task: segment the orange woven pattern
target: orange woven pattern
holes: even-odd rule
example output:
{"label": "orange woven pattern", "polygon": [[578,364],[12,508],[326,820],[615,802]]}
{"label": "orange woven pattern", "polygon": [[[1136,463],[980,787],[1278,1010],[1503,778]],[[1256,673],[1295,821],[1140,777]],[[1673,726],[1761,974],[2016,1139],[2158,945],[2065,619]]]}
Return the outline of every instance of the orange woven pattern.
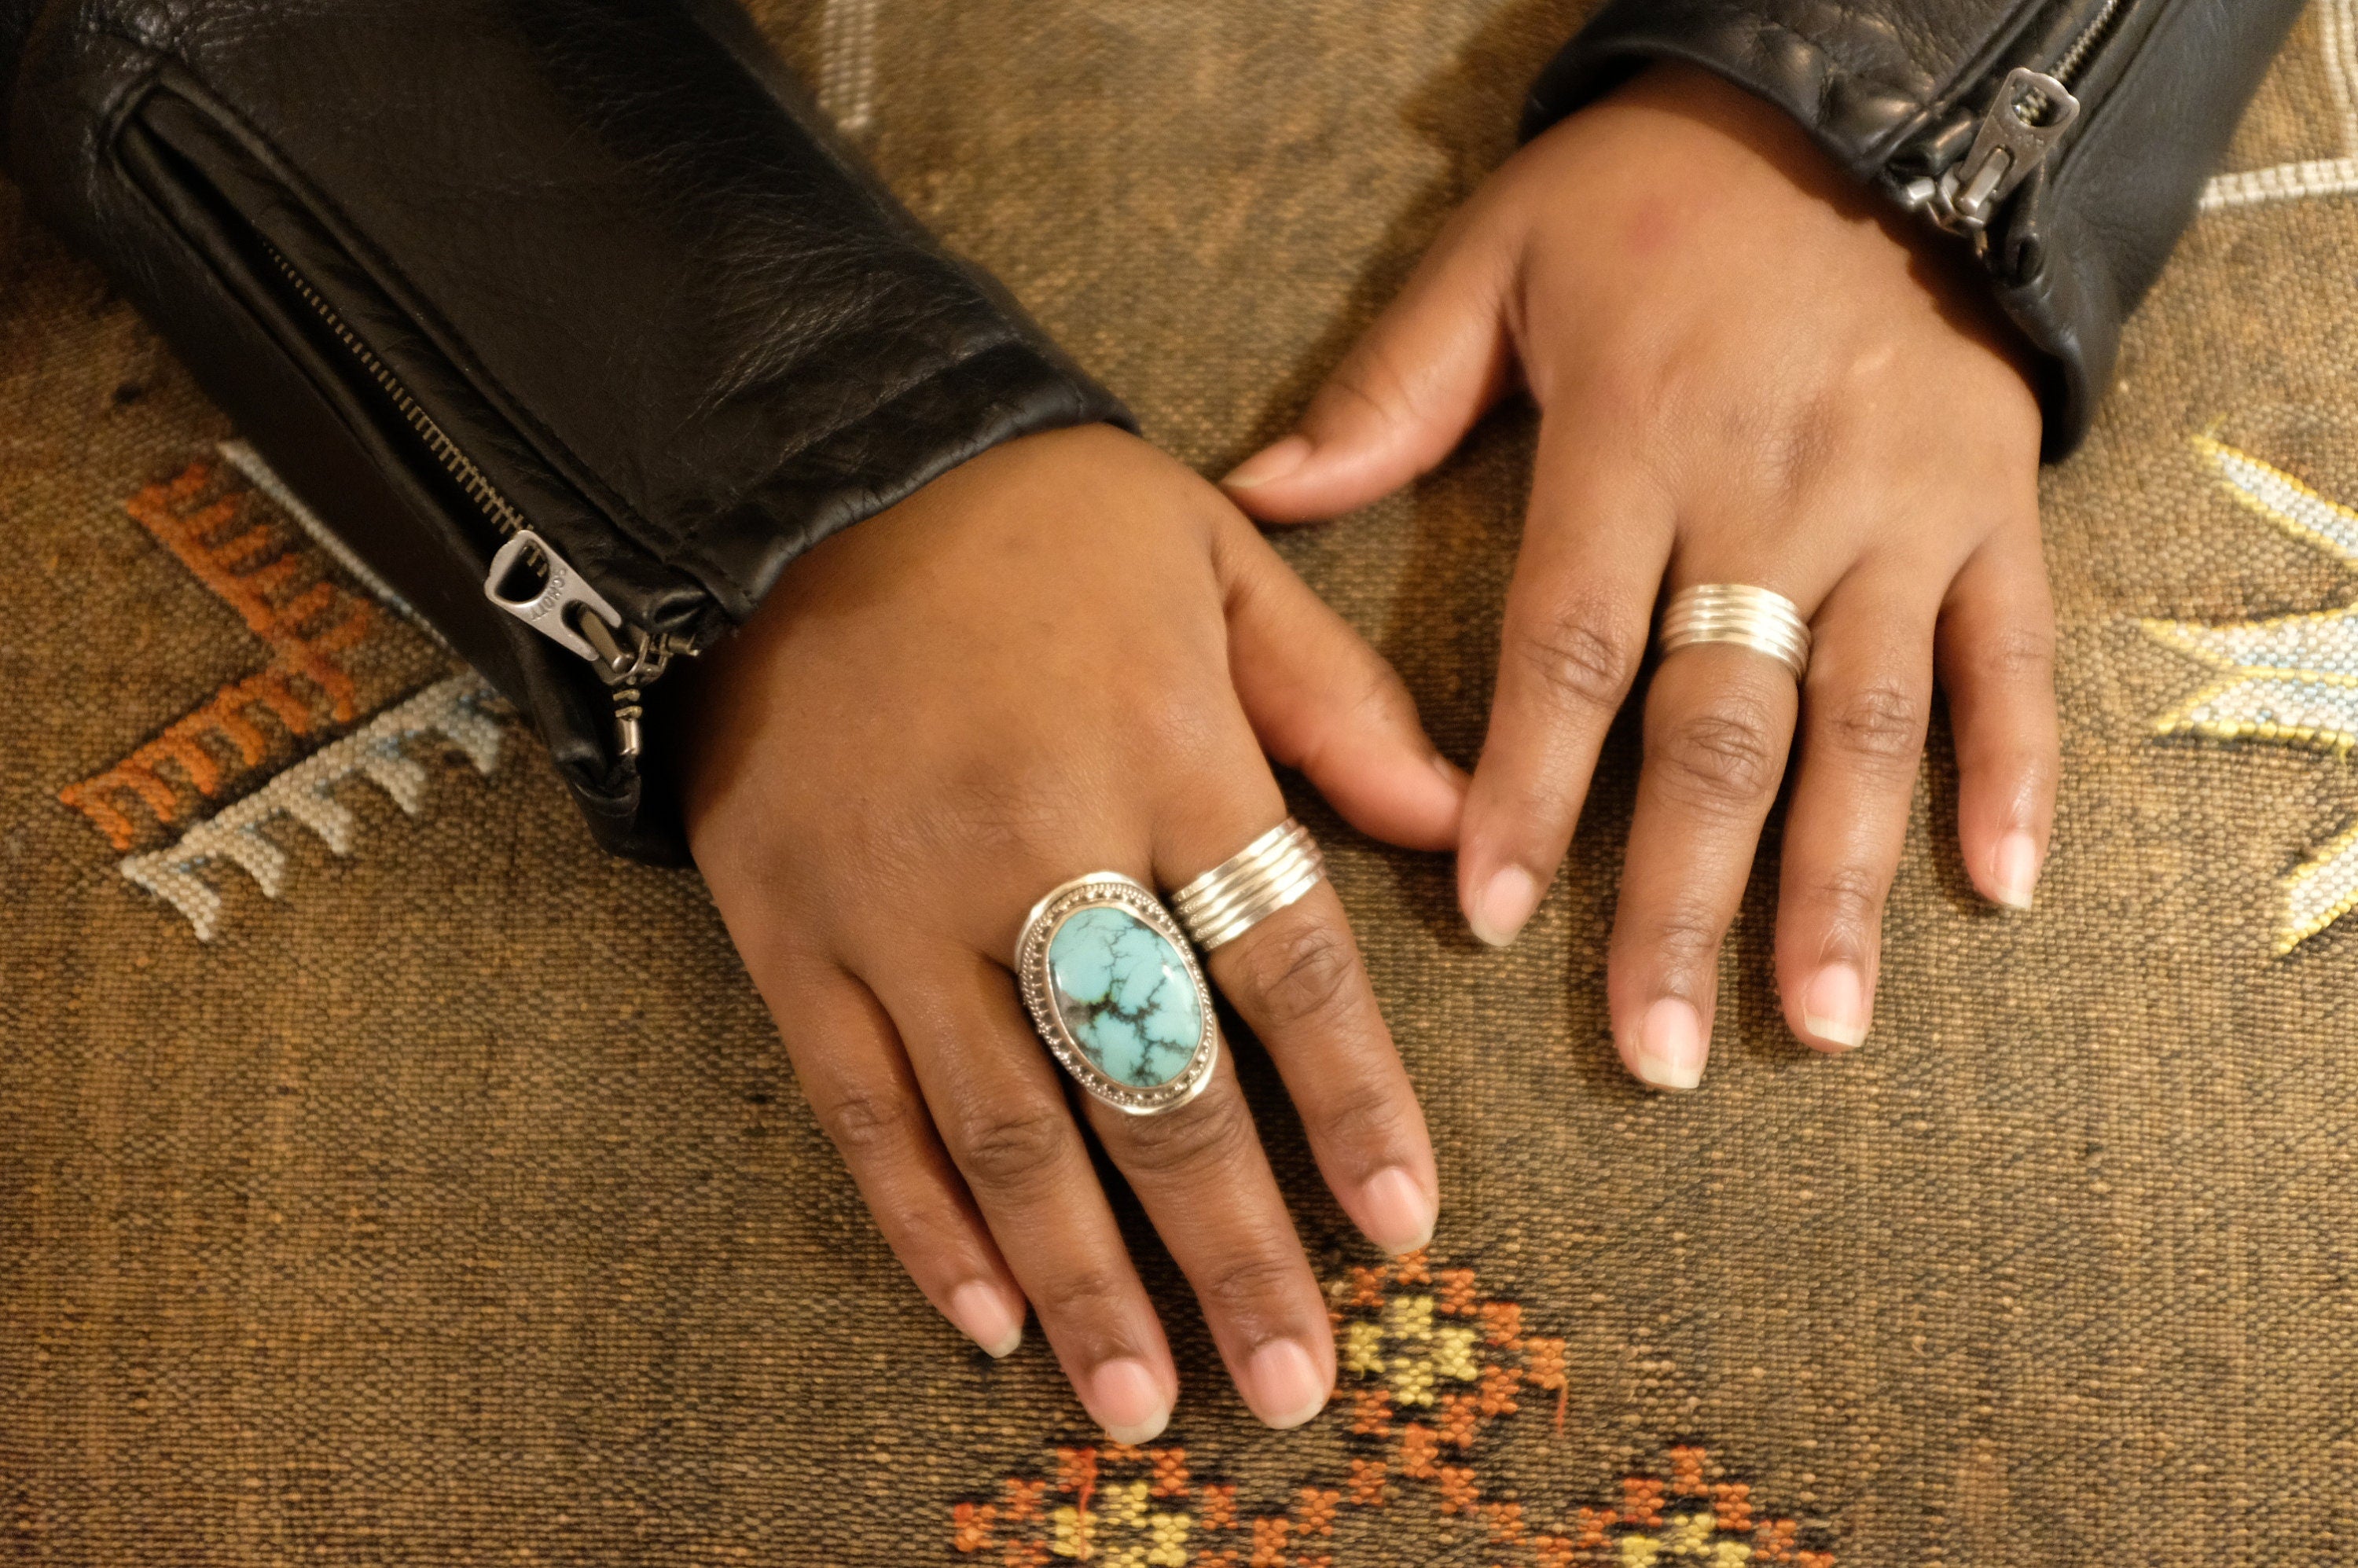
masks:
{"label": "orange woven pattern", "polygon": [[[2271,196],[2204,214],[2137,317],[2088,449],[2042,481],[2065,761],[2054,860],[2028,916],[1983,908],[1956,865],[1954,746],[1938,716],[1887,914],[1870,1044],[1829,1062],[1792,1043],[1778,1005],[1775,826],[1725,957],[1710,1076],[1693,1096],[1645,1094],[1613,1059],[1604,973],[1642,746],[1634,720],[1614,728],[1561,876],[1511,950],[1465,935],[1450,860],[1374,845],[1284,773],[1285,806],[1317,834],[1440,1155],[1441,1239],[1431,1261],[1375,1266],[1330,1195],[1266,1053],[1239,1036],[1233,1059],[1348,1351],[1365,1353],[1320,1422],[1273,1435],[1233,1395],[1185,1279],[1117,1197],[1182,1376],[1174,1429],[1135,1458],[1098,1445],[1041,1336],[1002,1362],[975,1353],[911,1288],[800,1095],[779,1036],[697,878],[601,860],[546,758],[522,735],[491,778],[440,744],[377,759],[429,774],[419,816],[373,783],[337,787],[355,853],[285,817],[251,835],[287,863],[275,902],[239,862],[193,865],[226,905],[213,941],[119,869],[222,815],[451,672],[447,655],[393,612],[332,649],[347,609],[241,537],[278,513],[224,472],[175,488],[232,431],[117,293],[38,227],[0,183],[0,1552],[54,1568],[579,1564],[583,1568],[1062,1568],[1164,1557],[1372,1568],[1704,1568],[1839,1555],[1839,1568],[2187,1568],[2355,1563],[2358,919],[2346,914],[2278,957],[2288,886],[2358,825],[2358,758],[2218,733],[2156,734],[2213,676],[2143,623],[2215,630],[2341,610],[2353,568],[2271,518],[2314,508],[2230,450],[2334,503],[2358,502],[2358,198]],[[1520,92],[1586,0],[752,1],[815,81],[825,37],[872,33],[870,148],[949,245],[982,260],[1188,464],[1215,473],[1282,430],[1464,194],[1510,152]],[[1453,459],[1388,503],[1272,544],[1394,663],[1448,757],[1480,754],[1538,436],[1511,400]],[[2294,168],[2348,156],[2358,2],[2315,5],[2238,138],[2230,171]]]}
{"label": "orange woven pattern", "polygon": [[131,812],[140,807],[155,827],[177,824],[188,814],[192,799],[221,796],[326,724],[352,722],[358,715],[355,684],[342,659],[372,629],[373,606],[324,577],[316,553],[297,544],[288,528],[254,516],[254,492],[208,460],[192,462],[171,481],[143,486],[124,505],[128,514],[185,565],[199,582],[238,612],[249,631],[272,651],[263,671],[225,683],[210,699],[111,767],[58,791],[58,799],[89,817],[119,850],[132,849],[144,831]]}
{"label": "orange woven pattern", "polygon": [[[1626,1476],[1617,1503],[1553,1506],[1493,1493],[1483,1478],[1482,1440],[1494,1423],[1519,1413],[1514,1390],[1563,1390],[1563,1340],[1525,1334],[1518,1303],[1483,1299],[1472,1269],[1431,1269],[1422,1252],[1390,1265],[1354,1267],[1330,1289],[1344,1360],[1344,1382],[1319,1424],[1342,1427],[1357,1449],[1343,1476],[1299,1485],[1276,1510],[1239,1514],[1236,1482],[1193,1485],[1190,1467],[1203,1459],[1181,1446],[1059,1447],[1053,1475],[1007,1476],[995,1498],[953,1505],[948,1541],[953,1552],[1028,1568],[1060,1560],[1103,1563],[1112,1568],[1353,1568],[1364,1562],[1397,1560],[1398,1536],[1337,1535],[1338,1516],[1393,1514],[1475,1522],[1499,1568],[1569,1568],[1575,1563],[1635,1568],[1736,1568],[1753,1563],[1834,1568],[1833,1552],[1805,1545],[1796,1519],[1757,1516],[1749,1485],[1722,1477],[1704,1447],[1684,1444],[1669,1449],[1669,1476]],[[1393,1400],[1441,1413],[1435,1422],[1392,1420]]]}

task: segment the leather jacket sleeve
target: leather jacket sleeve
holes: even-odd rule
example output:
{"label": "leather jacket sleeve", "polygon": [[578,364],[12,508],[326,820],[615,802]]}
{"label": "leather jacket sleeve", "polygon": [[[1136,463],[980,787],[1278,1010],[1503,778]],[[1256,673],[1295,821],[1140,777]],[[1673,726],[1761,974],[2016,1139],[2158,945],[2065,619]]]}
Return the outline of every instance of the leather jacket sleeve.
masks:
{"label": "leather jacket sleeve", "polygon": [[7,162],[34,209],[103,266],[293,489],[537,725],[600,842],[642,859],[680,860],[685,847],[663,760],[664,671],[748,617],[795,555],[995,443],[1043,428],[1127,417],[983,276],[946,256],[835,140],[730,0],[0,0]]}
{"label": "leather jacket sleeve", "polygon": [[2043,357],[2050,457],[2064,455],[2082,438],[2110,377],[2124,319],[2151,284],[2194,210],[2199,192],[2303,0],[1609,0],[1534,84],[1523,128],[1532,135],[1656,59],[1682,59],[1717,73],[1787,109],[1839,164],[1972,250],[2005,309]]}

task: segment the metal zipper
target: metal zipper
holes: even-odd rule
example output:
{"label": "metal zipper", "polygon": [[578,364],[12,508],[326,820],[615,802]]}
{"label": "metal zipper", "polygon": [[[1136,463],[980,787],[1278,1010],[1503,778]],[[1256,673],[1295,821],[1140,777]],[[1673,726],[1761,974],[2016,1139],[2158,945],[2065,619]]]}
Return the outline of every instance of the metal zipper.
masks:
{"label": "metal zipper", "polygon": [[[618,751],[625,758],[637,758],[643,748],[643,690],[664,675],[673,655],[696,650],[668,634],[659,637],[627,621],[546,538],[533,530],[496,485],[419,403],[400,379],[281,252],[264,240],[263,246],[286,281],[376,384],[429,453],[505,539],[483,580],[487,599],[591,665],[611,697]],[[531,586],[529,593],[503,592],[502,586],[520,579]]]}
{"label": "metal zipper", "polygon": [[2011,70],[1982,121],[1968,152],[1943,172],[1911,178],[1899,191],[1902,201],[1944,229],[1980,241],[1996,209],[2041,167],[2082,111],[2082,102],[2071,90],[2128,5],[2128,0],[2104,0],[2046,70],[2021,65]]}
{"label": "metal zipper", "polygon": [[2125,0],[2106,0],[2075,38],[2050,73],[2068,87],[2076,81],[2094,49],[2125,6]]}

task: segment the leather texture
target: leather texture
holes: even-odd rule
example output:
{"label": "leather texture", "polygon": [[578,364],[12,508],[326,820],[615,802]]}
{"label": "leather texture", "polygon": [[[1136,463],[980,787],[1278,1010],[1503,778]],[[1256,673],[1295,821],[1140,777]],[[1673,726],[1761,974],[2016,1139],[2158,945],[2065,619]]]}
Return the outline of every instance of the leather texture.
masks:
{"label": "leather texture", "polygon": [[1523,128],[1533,135],[1657,59],[1680,59],[1714,71],[1785,108],[1847,170],[1892,192],[1961,158],[2011,68],[2051,69],[2093,27],[2094,40],[2070,85],[2083,107],[2039,172],[2006,200],[1976,250],[1998,300],[2041,355],[2050,458],[2065,456],[2082,438],[2113,371],[2123,323],[2151,285],[2194,211],[2201,189],[2304,0],[1610,0],[1535,81]]}
{"label": "leather texture", "polygon": [[[746,618],[796,554],[994,443],[1038,429],[1127,416],[981,275],[946,256],[838,144],[730,0],[0,0],[0,76],[11,168],[38,210],[110,271],[296,491],[535,721],[601,843],[644,859],[677,860],[684,847],[663,771],[618,755],[607,692],[586,664],[485,601],[481,582],[501,534],[302,292],[322,298],[459,449],[632,622],[698,646]],[[1981,252],[2000,300],[2046,357],[2051,452],[2076,442],[2109,375],[2123,319],[2155,276],[2298,0],[2121,0],[2076,87],[2088,107],[2047,167],[2007,203]],[[1610,0],[1534,85],[1525,127],[1534,134],[1657,58],[1695,61],[1784,106],[1856,177],[1890,185],[1959,155],[2008,66],[2055,59],[2105,0]],[[659,686],[648,699],[657,760],[664,714]]]}
{"label": "leather texture", "polygon": [[797,554],[995,443],[1043,428],[1128,417],[982,275],[947,256],[832,136],[740,11],[718,0],[58,0],[13,10],[0,36],[24,39],[8,99],[8,164],[37,210],[109,271],[284,478],[477,667],[533,716],[601,843],[644,859],[678,860],[685,845],[661,769],[662,686],[651,687],[649,767],[619,754],[608,691],[589,664],[488,602],[481,585],[502,530],[443,460],[455,449],[633,625],[698,647],[746,618]]}

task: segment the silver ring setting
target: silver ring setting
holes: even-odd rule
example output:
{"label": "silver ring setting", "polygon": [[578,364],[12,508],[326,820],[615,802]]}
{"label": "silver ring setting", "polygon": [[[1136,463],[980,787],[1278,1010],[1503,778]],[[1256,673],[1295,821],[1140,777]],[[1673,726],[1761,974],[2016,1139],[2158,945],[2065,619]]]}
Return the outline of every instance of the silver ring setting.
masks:
{"label": "silver ring setting", "polygon": [[1149,889],[1119,872],[1100,871],[1061,884],[1032,907],[1016,946],[1016,975],[1033,1025],[1064,1068],[1094,1098],[1131,1115],[1151,1115],[1176,1109],[1203,1091],[1217,1058],[1218,1034],[1209,986],[1180,925]]}
{"label": "silver ring setting", "polygon": [[1260,922],[1303,898],[1323,878],[1323,859],[1307,828],[1290,816],[1228,860],[1200,875],[1173,896],[1173,909],[1190,937],[1207,954],[1245,934]]}
{"label": "silver ring setting", "polygon": [[1704,584],[1688,588],[1674,595],[1664,613],[1656,645],[1663,657],[1685,646],[1714,643],[1735,643],[1766,654],[1785,665],[1798,683],[1806,677],[1812,644],[1811,629],[1793,601],[1769,589],[1743,584]]}

